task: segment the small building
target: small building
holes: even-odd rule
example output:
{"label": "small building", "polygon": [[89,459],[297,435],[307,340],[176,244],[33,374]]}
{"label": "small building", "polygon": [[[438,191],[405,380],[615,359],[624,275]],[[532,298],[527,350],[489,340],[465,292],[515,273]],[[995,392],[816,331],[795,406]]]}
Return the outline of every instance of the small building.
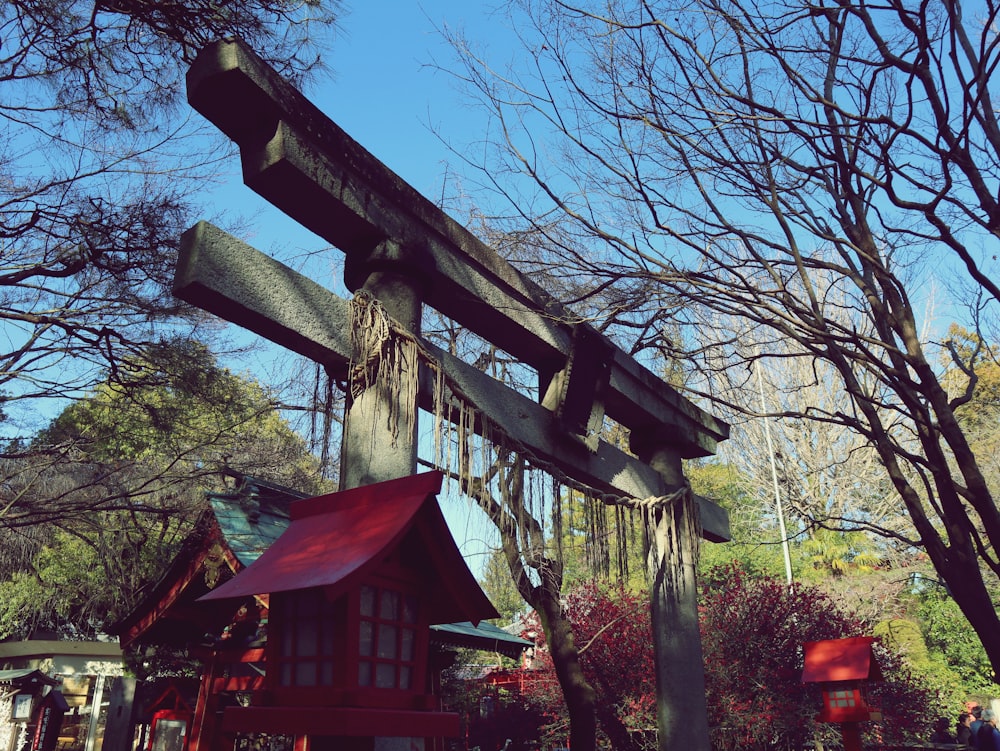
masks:
{"label": "small building", "polygon": [[32,734],[33,726],[37,725],[38,707],[47,690],[59,683],[36,669],[0,669],[0,751],[17,751],[28,746],[28,741]]}
{"label": "small building", "polygon": [[269,595],[267,671],[263,690],[255,692],[247,706],[227,707],[223,719],[224,731],[281,733],[329,738],[439,738],[459,735],[459,715],[442,710],[435,692],[435,676],[440,670],[430,652],[430,625],[497,617],[496,611],[471,574],[448,529],[436,500],[442,481],[441,472],[427,472],[293,503],[289,528],[253,565],[200,599],[208,603]]}
{"label": "small building", "polygon": [[[222,599],[199,600],[248,568],[275,544],[292,523],[291,505],[306,499],[304,494],[253,478],[238,475],[233,492],[208,494],[209,505],[186,544],[144,600],[114,628],[123,648],[140,660],[186,661],[200,677],[196,682],[179,678],[158,682],[154,690],[138,688],[134,719],[141,729],[139,748],[150,746],[149,730],[156,713],[162,710],[160,698],[170,690],[192,708],[193,715],[183,737],[183,747],[166,751],[202,751],[232,740],[233,732],[223,730],[222,717],[226,708],[248,703],[253,695],[266,690],[267,652],[271,615],[269,594],[238,596],[236,600]],[[485,623],[473,625],[467,610],[458,609],[452,612],[454,623],[432,624],[426,660],[437,668],[447,663],[447,651],[456,647],[478,648],[515,657],[532,644]],[[461,557],[442,560],[441,565],[466,567]],[[382,516],[391,521],[395,515],[387,510]]]}
{"label": "small building", "polygon": [[[23,641],[0,642],[0,751],[20,751],[37,722],[41,701],[50,690],[58,690],[68,705],[59,730],[58,745],[61,751],[107,751],[104,744],[109,716],[113,719],[130,700],[128,680],[124,676],[123,652],[117,643],[104,641],[74,642],[51,639],[34,639]],[[28,703],[24,696],[33,694],[30,716],[25,720],[15,717],[13,702]],[[45,678],[29,687],[26,683],[33,675]]]}

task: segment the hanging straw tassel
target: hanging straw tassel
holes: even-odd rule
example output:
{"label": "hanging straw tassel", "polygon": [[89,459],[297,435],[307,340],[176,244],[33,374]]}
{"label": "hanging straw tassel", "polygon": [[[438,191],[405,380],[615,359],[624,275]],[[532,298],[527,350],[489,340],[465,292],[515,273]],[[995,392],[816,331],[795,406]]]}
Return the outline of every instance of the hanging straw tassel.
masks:
{"label": "hanging straw tassel", "polygon": [[[608,576],[611,568],[607,506],[617,506],[614,519],[620,542],[618,553],[619,576],[627,576],[628,570],[623,529],[636,511],[642,516],[643,537],[660,548],[657,554],[675,561],[679,540],[677,523],[683,524],[689,540],[700,538],[700,521],[691,488],[686,485],[669,494],[640,499],[602,492],[573,480],[552,463],[542,460],[498,428],[443,372],[435,358],[421,346],[419,340],[392,320],[378,300],[361,289],[351,301],[352,349],[348,388],[349,398],[356,398],[369,389],[376,388],[382,398],[376,400],[389,406],[388,425],[394,444],[399,432],[399,403],[416,404],[419,385],[418,369],[421,364],[433,374],[434,464],[450,478],[455,477],[464,485],[487,484],[493,473],[486,465],[488,459],[508,454],[513,464],[521,462],[553,478],[557,500],[554,504],[560,515],[554,526],[557,538],[553,543],[558,557],[562,543],[560,487],[583,493],[586,521],[591,533],[587,551],[593,572]],[[657,520],[665,514],[675,520],[668,539],[657,539]],[[413,432],[416,410],[407,410],[405,429]],[[680,578],[681,571],[671,572]]]}
{"label": "hanging straw tassel", "polygon": [[351,318],[352,359],[350,364],[348,392],[353,400],[373,387],[381,397],[375,403],[388,406],[387,425],[390,431],[392,446],[396,445],[400,429],[400,405],[415,405],[404,410],[406,418],[405,430],[411,435],[415,427],[418,384],[418,345],[412,336],[401,336],[399,327],[394,325],[381,303],[363,289],[355,294],[350,304]]}

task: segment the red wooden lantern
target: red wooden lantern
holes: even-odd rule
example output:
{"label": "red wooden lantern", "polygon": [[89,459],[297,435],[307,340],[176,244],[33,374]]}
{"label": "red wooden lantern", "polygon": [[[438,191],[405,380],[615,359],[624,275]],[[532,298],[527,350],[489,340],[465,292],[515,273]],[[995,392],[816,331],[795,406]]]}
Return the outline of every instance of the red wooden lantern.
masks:
{"label": "red wooden lantern", "polygon": [[855,637],[849,638],[808,642],[804,644],[804,664],[802,682],[807,683],[820,683],[824,705],[816,720],[822,722],[841,723],[845,751],[861,751],[859,722],[882,719],[881,712],[870,705],[867,695],[868,681],[881,679],[881,672],[872,651],[873,637]]}
{"label": "red wooden lantern", "polygon": [[255,694],[249,707],[227,707],[222,728],[234,732],[292,733],[297,735],[442,737],[458,734],[458,716],[441,711],[432,690],[427,666],[430,625],[496,617],[496,613],[461,557],[436,502],[443,475],[433,472],[299,501],[290,506],[291,524],[276,542],[242,572],[201,599],[208,600],[269,594],[266,690]]}

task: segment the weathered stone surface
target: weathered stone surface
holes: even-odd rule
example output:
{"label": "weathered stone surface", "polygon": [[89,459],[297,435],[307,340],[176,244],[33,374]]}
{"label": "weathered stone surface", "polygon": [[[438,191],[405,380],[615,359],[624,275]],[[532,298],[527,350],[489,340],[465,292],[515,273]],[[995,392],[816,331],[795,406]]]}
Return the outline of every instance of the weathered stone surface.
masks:
{"label": "weathered stone surface", "polygon": [[[584,331],[568,311],[373,157],[239,42],[221,42],[204,49],[189,72],[189,101],[240,145],[246,183],[285,212],[345,252],[348,286],[384,292],[385,302],[415,334],[419,334],[419,304],[423,301],[536,370],[547,401],[543,407],[423,342],[482,414],[541,461],[551,461],[557,475],[569,475],[598,488],[642,499],[682,487],[681,457],[708,456],[729,430],[592,330]],[[202,225],[186,236],[176,292],[183,297],[318,361],[342,367],[350,351],[344,303],[247,251],[247,246],[230,242]],[[659,747],[709,751],[698,632],[695,567],[700,533],[713,539],[728,539],[728,520],[722,509],[681,492],[684,502],[656,508],[648,514],[653,552],[650,559],[652,613],[657,645]],[[640,460],[592,438],[603,408],[606,414],[630,430],[632,448]],[[350,457],[355,483],[393,469],[369,461],[378,440],[373,433]],[[606,368],[587,368],[573,380],[574,349],[582,341],[611,360]],[[234,263],[237,271],[229,282],[223,269]]]}
{"label": "weathered stone surface", "polygon": [[174,282],[174,294],[184,301],[251,330],[324,366],[344,378],[350,357],[350,318],[346,303],[318,284],[207,222],[202,221],[183,233]]}
{"label": "weathered stone surface", "polygon": [[[183,235],[174,288],[176,296],[325,365],[335,373],[345,373],[351,356],[349,304],[306,277],[286,267],[238,239],[203,221]],[[650,466],[602,440],[593,453],[565,432],[553,413],[537,403],[423,339],[420,345],[436,359],[446,374],[486,416],[539,460],[558,466],[560,472],[603,492],[638,498],[663,495],[672,490]],[[727,513],[708,499],[698,499],[705,538],[718,543],[730,539]],[[432,409],[430,382],[420,390],[423,408]]]}
{"label": "weathered stone surface", "polygon": [[[425,283],[424,302],[538,370],[544,380],[564,369],[572,351],[572,315],[564,307],[376,159],[245,47],[235,42],[220,42],[201,52],[189,75],[189,101],[240,145],[246,183],[279,208],[348,254],[348,270],[356,269],[360,280],[367,269],[398,265]],[[712,455],[718,441],[728,438],[728,426],[697,407],[608,341],[606,350],[613,353],[606,415],[629,428],[662,429],[683,457]]]}

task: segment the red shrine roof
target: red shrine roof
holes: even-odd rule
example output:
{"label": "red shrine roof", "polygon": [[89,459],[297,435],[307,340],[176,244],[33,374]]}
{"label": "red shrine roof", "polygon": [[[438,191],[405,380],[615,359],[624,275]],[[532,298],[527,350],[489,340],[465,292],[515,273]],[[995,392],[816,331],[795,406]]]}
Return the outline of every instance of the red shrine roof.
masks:
{"label": "red shrine roof", "polygon": [[881,678],[881,672],[873,654],[872,647],[875,637],[854,637],[838,639],[808,642],[804,643],[804,665],[802,677],[802,683],[870,680],[877,680]]}
{"label": "red shrine roof", "polygon": [[198,599],[214,600],[319,587],[333,588],[334,596],[354,586],[404,541],[416,545],[420,552],[420,573],[426,584],[433,624],[498,617],[495,610],[471,574],[448,529],[436,500],[442,481],[441,472],[430,472],[293,502],[289,509],[291,522],[286,531],[254,562],[232,579]]}

